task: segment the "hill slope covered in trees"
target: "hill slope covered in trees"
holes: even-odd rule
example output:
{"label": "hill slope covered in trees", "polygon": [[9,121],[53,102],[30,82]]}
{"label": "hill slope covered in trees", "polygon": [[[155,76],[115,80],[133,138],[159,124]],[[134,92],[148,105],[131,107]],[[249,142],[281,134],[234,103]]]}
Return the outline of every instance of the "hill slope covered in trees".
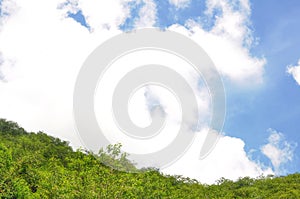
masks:
{"label": "hill slope covered in trees", "polygon": [[253,179],[246,177],[234,182],[230,180],[221,179],[214,185],[204,185],[199,183],[195,180],[178,176],[166,176],[161,174],[158,170],[150,169],[135,173],[122,172],[106,166],[102,162],[111,162],[118,167],[135,170],[134,166],[127,160],[126,155],[119,154],[120,145],[111,146],[108,150],[95,154],[83,150],[73,151],[67,142],[61,140],[47,135],[41,132],[37,133],[29,133],[15,123],[0,119],[0,198],[94,198],[210,198],[283,198],[300,198],[300,174],[295,174],[282,177],[262,177],[257,179]]}

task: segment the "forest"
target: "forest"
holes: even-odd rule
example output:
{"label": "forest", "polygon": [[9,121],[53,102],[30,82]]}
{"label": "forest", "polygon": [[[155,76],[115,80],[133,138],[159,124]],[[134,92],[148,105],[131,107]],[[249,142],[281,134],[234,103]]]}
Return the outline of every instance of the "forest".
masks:
{"label": "forest", "polygon": [[[49,136],[42,132],[27,132],[15,122],[0,119],[0,198],[81,198],[85,199],[92,198],[144,198],[201,198],[205,199],[216,198],[252,198],[261,199],[265,198],[272,199],[295,199],[300,198],[300,174],[296,173],[285,176],[261,176],[255,179],[246,177],[233,181],[223,178],[219,179],[216,183],[212,185],[202,184],[196,180],[180,176],[175,176],[163,175],[158,169],[152,168],[147,168],[139,170],[127,159],[127,155],[120,152],[121,144],[111,145],[95,154],[85,149],[79,149],[75,151],[70,147],[68,142]],[[123,172],[122,169],[130,170],[133,172]],[[115,166],[113,168],[108,166],[110,164]]]}

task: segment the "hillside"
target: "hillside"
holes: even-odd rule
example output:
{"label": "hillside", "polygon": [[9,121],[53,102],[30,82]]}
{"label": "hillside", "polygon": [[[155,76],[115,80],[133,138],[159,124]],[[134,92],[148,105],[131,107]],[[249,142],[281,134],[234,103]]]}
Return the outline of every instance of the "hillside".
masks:
{"label": "hillside", "polygon": [[199,183],[195,180],[178,176],[164,176],[158,170],[152,169],[146,169],[137,173],[131,173],[121,172],[104,165],[102,161],[111,162],[121,168],[125,167],[134,170],[134,166],[126,159],[126,154],[119,154],[120,145],[111,146],[108,150],[102,151],[98,154],[93,154],[84,150],[73,151],[68,142],[49,136],[42,132],[34,133],[29,133],[15,123],[0,118],[0,198],[98,198],[258,198],[290,198],[300,198],[300,174],[294,174],[282,177],[263,177],[256,179],[247,178],[242,178],[235,182],[221,178],[216,185],[204,185]]}

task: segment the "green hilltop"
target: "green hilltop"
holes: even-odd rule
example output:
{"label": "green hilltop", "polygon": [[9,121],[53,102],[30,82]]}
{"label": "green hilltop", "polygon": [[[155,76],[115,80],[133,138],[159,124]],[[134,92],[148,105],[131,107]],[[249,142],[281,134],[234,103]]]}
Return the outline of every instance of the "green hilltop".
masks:
{"label": "green hilltop", "polygon": [[[300,174],[296,173],[291,175],[279,177],[270,176],[254,179],[247,177],[241,178],[235,182],[222,178],[213,185],[202,184],[193,179],[185,178],[181,176],[167,176],[162,174],[156,169],[148,169],[138,170],[127,160],[127,154],[120,154],[120,145],[109,146],[106,150],[101,150],[97,155],[86,150],[79,150],[75,151],[69,146],[68,142],[49,136],[42,132],[35,133],[27,132],[17,124],[13,122],[0,119],[0,198],[81,198],[85,199],[108,198],[143,198],[201,198],[205,199],[220,198],[228,199],[233,198],[253,198],[260,199],[264,198],[289,199],[296,199],[300,198]],[[123,172],[118,170],[125,170],[138,171],[136,172]],[[106,166],[108,164],[113,164],[116,169]]]}

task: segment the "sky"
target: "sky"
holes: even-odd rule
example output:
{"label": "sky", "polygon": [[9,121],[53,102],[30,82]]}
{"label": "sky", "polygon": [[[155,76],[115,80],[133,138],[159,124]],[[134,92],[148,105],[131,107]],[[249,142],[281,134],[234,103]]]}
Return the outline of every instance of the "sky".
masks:
{"label": "sky", "polygon": [[[162,1],[154,0],[105,0],[101,1],[91,0],[55,0],[39,2],[31,0],[0,0],[0,118],[16,121],[28,131],[44,131],[51,135],[68,141],[76,148],[82,145],[75,128],[72,109],[74,84],[81,66],[87,57],[98,45],[117,34],[145,27],[153,27],[175,31],[189,37],[203,48],[212,59],[223,78],[226,95],[226,116],[222,136],[211,154],[205,160],[199,160],[198,155],[205,136],[205,128],[195,130],[196,138],[189,150],[179,160],[169,167],[162,170],[163,173],[188,176],[205,183],[213,183],[222,176],[231,179],[246,176],[255,177],[268,174],[283,175],[300,171],[300,127],[299,123],[300,109],[300,38],[298,34],[300,26],[300,1],[292,0],[284,2],[277,0],[166,0]],[[148,107],[154,101],[145,98],[145,92],[154,98],[155,103],[160,103],[176,121],[176,101],[169,100],[170,96],[159,89],[148,88],[137,94],[134,106],[130,110],[135,120],[149,121]],[[201,110],[209,110],[208,96],[205,90],[196,89],[195,93],[199,97]],[[197,86],[200,80],[187,75],[188,82]],[[136,57],[137,64],[143,59]],[[171,129],[175,126],[175,122],[170,124]],[[107,124],[106,128],[112,128],[111,124]],[[181,67],[174,64],[174,68]]]}

